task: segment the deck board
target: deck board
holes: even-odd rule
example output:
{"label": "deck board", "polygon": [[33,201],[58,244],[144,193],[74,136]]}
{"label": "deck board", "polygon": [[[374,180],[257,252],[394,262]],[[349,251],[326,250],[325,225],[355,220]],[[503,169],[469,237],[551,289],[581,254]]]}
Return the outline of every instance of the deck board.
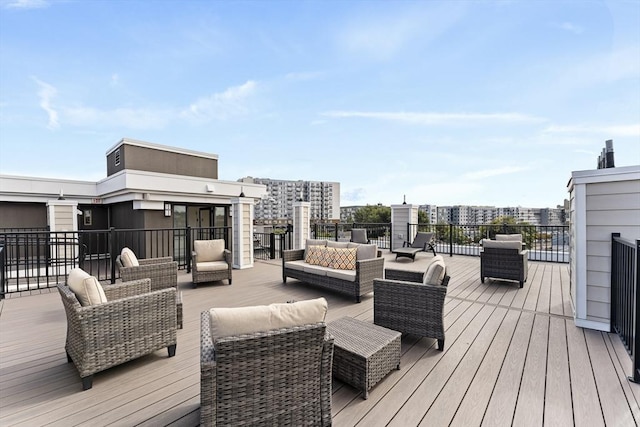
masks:
{"label": "deck board", "polygon": [[[577,328],[573,323],[569,290],[569,277],[567,264],[529,262],[529,278],[521,290],[515,282],[492,280],[480,283],[478,257],[444,256],[451,279],[445,305],[446,346],[444,351],[437,351],[434,339],[406,335],[402,337],[401,369],[393,371],[371,390],[367,400],[354,388],[334,379],[332,406],[333,426],[423,425],[436,426],[565,425],[636,425],[640,417],[640,386],[626,381],[632,363],[617,335]],[[35,295],[0,300],[0,426],[69,425],[92,425],[194,426],[199,424],[199,346],[200,312],[213,307],[238,307],[323,297],[329,302],[328,322],[347,315],[368,322],[373,322],[373,294],[364,296],[360,305],[348,298],[293,280],[281,283],[281,261],[257,261],[252,269],[234,271],[234,283],[203,284],[194,289],[186,272],[179,272],[179,288],[183,295],[184,329],[178,331],[177,356],[168,359],[165,349],[94,375],[94,388],[83,392],[75,366],[67,363],[64,348],[66,321],[58,293],[44,290]],[[420,253],[414,262],[385,254],[387,268],[422,270],[433,256]]]}

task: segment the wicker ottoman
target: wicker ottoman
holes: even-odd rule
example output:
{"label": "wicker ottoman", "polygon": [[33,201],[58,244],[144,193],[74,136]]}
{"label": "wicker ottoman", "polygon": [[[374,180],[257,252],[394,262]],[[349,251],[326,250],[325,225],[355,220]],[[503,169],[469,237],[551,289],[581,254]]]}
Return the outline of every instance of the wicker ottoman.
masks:
{"label": "wicker ottoman", "polygon": [[345,382],[362,391],[364,400],[368,398],[368,391],[393,369],[400,369],[401,339],[401,333],[379,326],[348,317],[343,317],[327,324],[327,330],[334,338],[333,376]]}

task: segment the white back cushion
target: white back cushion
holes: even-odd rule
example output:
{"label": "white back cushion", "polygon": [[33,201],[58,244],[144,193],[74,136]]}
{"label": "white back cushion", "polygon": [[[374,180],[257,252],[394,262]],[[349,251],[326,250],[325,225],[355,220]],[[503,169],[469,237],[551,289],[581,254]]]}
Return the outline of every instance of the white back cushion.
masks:
{"label": "white back cushion", "polygon": [[482,245],[485,248],[495,248],[510,249],[514,249],[521,250],[522,246],[521,241],[514,240],[510,241],[500,241],[484,239],[483,238]]}
{"label": "white back cushion", "polygon": [[323,322],[325,318],[328,306],[325,297],[291,303],[284,303],[261,306],[230,308],[213,308],[209,310],[211,334],[213,340],[229,336],[233,336],[290,327]]}
{"label": "white back cushion", "polygon": [[495,240],[500,241],[518,241],[522,242],[522,234],[496,234],[495,239]]}
{"label": "white back cushion", "polygon": [[124,267],[134,267],[139,266],[139,263],[137,258],[133,251],[127,247],[124,247],[121,252],[121,255],[120,255],[122,263]]}
{"label": "white back cushion", "polygon": [[423,284],[436,285],[441,285],[443,280],[445,276],[446,267],[442,257],[439,259],[435,259],[435,257],[429,265],[423,279]]}
{"label": "white back cushion", "polygon": [[216,239],[214,240],[194,240],[194,250],[197,255],[197,262],[224,261],[224,255],[225,243],[223,239]]}
{"label": "white back cushion", "polygon": [[106,303],[107,299],[103,289],[97,278],[90,275],[80,268],[75,268],[70,271],[67,281],[67,283],[82,306],[87,306]]}

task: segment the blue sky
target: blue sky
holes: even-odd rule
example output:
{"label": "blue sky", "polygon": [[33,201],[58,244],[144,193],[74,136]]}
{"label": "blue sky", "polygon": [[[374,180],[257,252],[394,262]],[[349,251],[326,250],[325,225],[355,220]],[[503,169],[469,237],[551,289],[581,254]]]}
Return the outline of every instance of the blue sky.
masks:
{"label": "blue sky", "polygon": [[405,194],[408,203],[554,207],[568,197],[566,186],[572,171],[593,169],[606,139],[613,139],[617,166],[640,165],[640,1],[247,1],[89,1],[1,0],[0,5],[0,174],[98,180],[106,176],[105,152],[123,137],[219,154],[219,179],[234,180],[245,176],[341,182],[341,205],[401,203]]}

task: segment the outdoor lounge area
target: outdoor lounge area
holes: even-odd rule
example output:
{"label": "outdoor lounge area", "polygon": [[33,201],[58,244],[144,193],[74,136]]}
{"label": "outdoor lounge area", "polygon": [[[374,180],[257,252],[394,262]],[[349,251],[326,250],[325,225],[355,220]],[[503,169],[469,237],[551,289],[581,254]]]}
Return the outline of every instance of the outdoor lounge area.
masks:
{"label": "outdoor lounge area", "polygon": [[[449,279],[444,311],[446,346],[439,352],[436,339],[404,334],[401,339],[400,370],[393,369],[370,389],[366,401],[361,391],[334,378],[331,403],[332,424],[336,426],[420,425],[437,426],[559,425],[594,426],[602,425],[631,426],[640,422],[640,386],[625,379],[631,371],[631,360],[617,335],[575,327],[569,297],[569,265],[561,263],[528,262],[528,279],[522,288],[491,278],[481,284],[479,257],[444,255]],[[200,342],[201,312],[213,307],[241,307],[325,297],[328,303],[327,323],[346,316],[373,323],[374,294],[363,295],[359,304],[344,295],[289,279],[285,285],[282,280],[282,260],[256,261],[253,268],[234,270],[233,285],[192,287],[192,275],[178,271],[178,290],[182,292],[183,329],[177,329],[177,350],[174,357],[167,357],[166,348],[94,374],[92,388],[83,392],[77,369],[67,361],[65,353],[66,316],[56,288],[41,294],[0,300],[0,426],[60,425],[195,426],[200,423]],[[423,272],[432,256],[416,257],[415,262],[396,262],[394,254],[384,250],[385,268]]]}

